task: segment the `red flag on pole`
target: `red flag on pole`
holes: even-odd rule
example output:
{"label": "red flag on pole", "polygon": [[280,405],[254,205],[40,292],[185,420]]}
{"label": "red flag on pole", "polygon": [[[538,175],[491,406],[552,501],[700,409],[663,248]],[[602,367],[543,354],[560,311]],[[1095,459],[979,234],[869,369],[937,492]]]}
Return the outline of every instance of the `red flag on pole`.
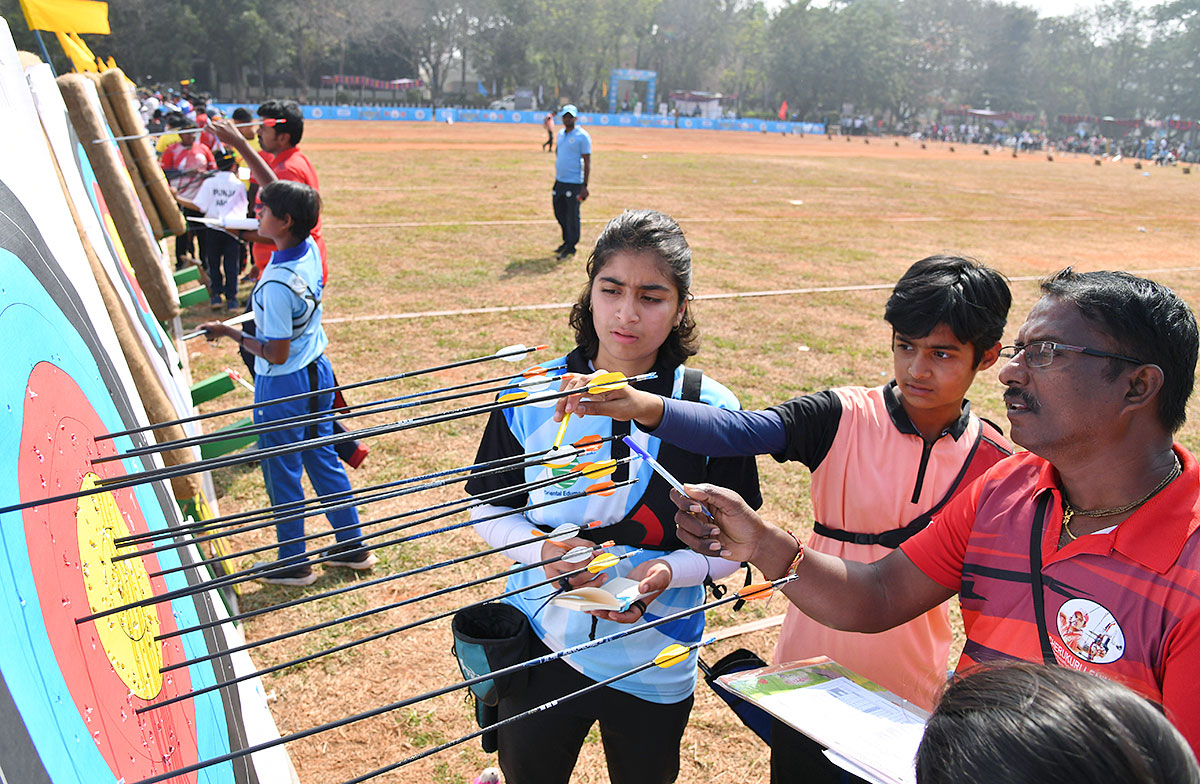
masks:
{"label": "red flag on pole", "polygon": [[785,99],[781,104],[781,106],[778,112],[778,119],[782,121],[787,119],[787,113],[788,107],[787,102]]}

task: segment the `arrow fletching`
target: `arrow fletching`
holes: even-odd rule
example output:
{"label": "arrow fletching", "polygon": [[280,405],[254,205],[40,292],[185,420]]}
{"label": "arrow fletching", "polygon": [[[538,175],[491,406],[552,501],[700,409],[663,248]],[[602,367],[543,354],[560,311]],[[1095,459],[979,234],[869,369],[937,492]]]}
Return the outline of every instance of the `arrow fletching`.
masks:
{"label": "arrow fletching", "polygon": [[544,349],[549,347],[545,345],[528,347],[523,344],[515,344],[496,351],[495,356],[505,361],[512,362],[517,362],[526,358],[530,352]]}
{"label": "arrow fletching", "polygon": [[568,524],[560,525],[553,529],[547,536],[551,541],[560,542],[573,537],[581,530],[581,526],[577,524]]}
{"label": "arrow fletching", "polygon": [[593,553],[593,548],[586,546],[578,546],[573,548],[561,556],[561,560],[570,563],[578,563],[587,559]]}
{"label": "arrow fletching", "polygon": [[691,652],[690,648],[677,644],[672,644],[663,649],[654,659],[654,664],[661,668],[667,668],[684,661]]}
{"label": "arrow fletching", "polygon": [[746,586],[737,591],[737,596],[746,601],[765,599],[769,598],[774,592],[774,586],[768,582],[766,583],[758,583]]}
{"label": "arrow fletching", "polygon": [[572,469],[585,477],[593,479],[611,475],[616,471],[617,464],[616,460],[611,459],[606,461],[580,463]]}
{"label": "arrow fletching", "polygon": [[598,375],[592,382],[588,384],[587,390],[588,394],[603,393],[609,391],[614,391],[625,387],[628,383],[626,376],[622,373],[614,371]]}
{"label": "arrow fletching", "polygon": [[595,574],[612,567],[619,563],[619,558],[611,553],[603,553],[592,560],[587,567],[588,572]]}
{"label": "arrow fletching", "polygon": [[587,495],[594,495],[607,496],[615,492],[615,483],[610,480],[596,483],[583,492]]}
{"label": "arrow fletching", "polygon": [[577,449],[581,449],[586,452],[590,452],[599,450],[604,440],[598,435],[590,435],[581,438],[571,445]]}
{"label": "arrow fletching", "polygon": [[529,397],[529,393],[523,390],[514,391],[502,394],[497,397],[497,402],[504,403],[516,402],[525,399]]}

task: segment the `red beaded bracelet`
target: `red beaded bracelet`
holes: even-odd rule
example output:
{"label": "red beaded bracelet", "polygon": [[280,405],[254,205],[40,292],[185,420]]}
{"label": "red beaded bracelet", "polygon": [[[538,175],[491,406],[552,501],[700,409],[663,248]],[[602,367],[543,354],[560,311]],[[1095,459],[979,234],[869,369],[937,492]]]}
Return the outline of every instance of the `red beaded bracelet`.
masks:
{"label": "red beaded bracelet", "polygon": [[787,578],[795,577],[800,564],[803,559],[804,553],[804,545],[794,533],[785,529],[788,534],[795,540],[797,547],[797,553],[783,576]]}

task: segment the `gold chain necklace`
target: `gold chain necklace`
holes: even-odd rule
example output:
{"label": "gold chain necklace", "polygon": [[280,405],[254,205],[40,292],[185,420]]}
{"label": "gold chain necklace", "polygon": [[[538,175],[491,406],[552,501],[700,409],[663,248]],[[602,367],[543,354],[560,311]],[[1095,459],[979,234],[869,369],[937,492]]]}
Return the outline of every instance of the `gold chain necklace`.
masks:
{"label": "gold chain necklace", "polygon": [[1174,461],[1172,468],[1156,487],[1143,497],[1131,503],[1118,507],[1096,510],[1085,510],[1073,508],[1064,491],[1063,496],[1063,529],[1071,541],[1075,541],[1078,537],[1070,529],[1070,523],[1075,515],[1095,518],[1099,518],[1117,515],[1136,509],[1148,501],[1162,490],[1182,473],[1182,465],[1177,455],[1173,455]]}

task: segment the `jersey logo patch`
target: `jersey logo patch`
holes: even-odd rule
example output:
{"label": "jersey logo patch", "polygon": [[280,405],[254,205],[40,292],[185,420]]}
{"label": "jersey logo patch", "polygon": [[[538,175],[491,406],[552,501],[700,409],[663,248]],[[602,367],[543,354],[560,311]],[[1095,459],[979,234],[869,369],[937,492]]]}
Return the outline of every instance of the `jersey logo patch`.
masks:
{"label": "jersey logo patch", "polygon": [[1058,612],[1058,632],[1063,642],[1071,653],[1088,663],[1103,664],[1115,662],[1123,656],[1125,646],[1124,633],[1110,610],[1095,602],[1087,599],[1076,598],[1068,600],[1061,605]]}

